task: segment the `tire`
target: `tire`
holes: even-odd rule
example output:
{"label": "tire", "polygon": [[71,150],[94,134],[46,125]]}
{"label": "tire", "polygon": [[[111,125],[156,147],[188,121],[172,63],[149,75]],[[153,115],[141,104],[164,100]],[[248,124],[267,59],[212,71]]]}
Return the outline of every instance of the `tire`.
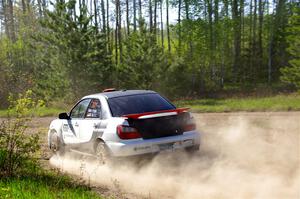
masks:
{"label": "tire", "polygon": [[95,143],[94,152],[97,159],[97,162],[102,165],[107,164],[109,162],[110,158],[110,157],[107,147],[103,141],[98,141]]}
{"label": "tire", "polygon": [[50,143],[50,148],[53,154],[60,155],[60,156],[65,154],[65,147],[63,143],[61,143],[60,139],[56,132],[55,132],[51,134]]}
{"label": "tire", "polygon": [[185,151],[191,155],[194,155],[198,150],[199,152],[200,145],[196,145],[189,147],[185,148]]}

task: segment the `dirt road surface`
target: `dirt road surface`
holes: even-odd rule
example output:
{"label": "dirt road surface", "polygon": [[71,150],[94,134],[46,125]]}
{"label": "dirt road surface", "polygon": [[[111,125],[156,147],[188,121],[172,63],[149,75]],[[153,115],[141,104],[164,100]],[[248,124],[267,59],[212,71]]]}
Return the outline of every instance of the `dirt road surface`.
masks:
{"label": "dirt road surface", "polygon": [[[182,152],[160,154],[146,164],[137,165],[130,162],[123,162],[116,165],[101,166],[84,158],[80,158],[69,155],[63,157],[53,156],[48,163],[53,166],[78,177],[93,186],[95,190],[103,194],[119,198],[186,198],[190,199],[197,198],[238,198],[245,199],[249,198],[262,199],[300,199],[300,112],[254,112],[252,113],[216,113],[194,114],[197,124],[197,128],[201,132],[202,140],[200,151],[191,157]],[[40,118],[34,123],[33,127],[46,127],[52,118]],[[46,133],[43,141],[46,142]]]}

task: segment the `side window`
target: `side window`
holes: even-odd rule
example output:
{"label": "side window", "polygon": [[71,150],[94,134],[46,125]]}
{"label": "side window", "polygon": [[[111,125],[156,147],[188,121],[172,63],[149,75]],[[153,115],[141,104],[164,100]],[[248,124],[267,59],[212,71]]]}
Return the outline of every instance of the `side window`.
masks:
{"label": "side window", "polygon": [[84,118],[87,108],[90,102],[90,99],[86,99],[84,100],[83,100],[76,105],[72,110],[70,114],[70,117],[73,118]]}
{"label": "side window", "polygon": [[101,105],[99,99],[92,99],[87,110],[86,117],[87,118],[101,118]]}

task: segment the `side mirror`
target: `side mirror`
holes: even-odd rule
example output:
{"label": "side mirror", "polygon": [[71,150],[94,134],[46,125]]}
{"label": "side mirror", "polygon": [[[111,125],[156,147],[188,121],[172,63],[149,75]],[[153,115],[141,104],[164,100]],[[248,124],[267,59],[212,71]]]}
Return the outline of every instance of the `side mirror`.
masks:
{"label": "side mirror", "polygon": [[59,119],[68,119],[66,120],[70,119],[70,116],[66,113],[60,113],[59,115]]}

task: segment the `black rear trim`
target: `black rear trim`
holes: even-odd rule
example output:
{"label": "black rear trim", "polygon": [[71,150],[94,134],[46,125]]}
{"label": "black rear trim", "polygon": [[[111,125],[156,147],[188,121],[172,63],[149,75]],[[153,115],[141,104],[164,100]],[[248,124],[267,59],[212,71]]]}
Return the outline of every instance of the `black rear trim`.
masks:
{"label": "black rear trim", "polygon": [[127,119],[130,126],[136,128],[141,135],[143,139],[149,139],[165,137],[171,136],[182,135],[184,131],[184,127],[187,121],[190,117],[189,113],[185,112],[184,112],[177,115],[167,116],[154,118],[144,119]]}

